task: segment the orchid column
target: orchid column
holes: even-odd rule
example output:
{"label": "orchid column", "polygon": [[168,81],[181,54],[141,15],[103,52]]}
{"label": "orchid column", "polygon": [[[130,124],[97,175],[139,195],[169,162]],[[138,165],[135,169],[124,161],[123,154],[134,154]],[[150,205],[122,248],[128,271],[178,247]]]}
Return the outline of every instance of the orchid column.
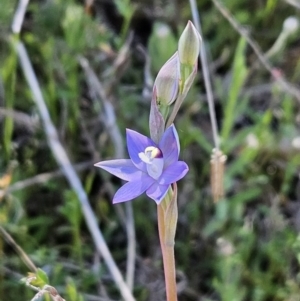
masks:
{"label": "orchid column", "polygon": [[[200,47],[201,39],[193,24],[189,21],[179,40],[178,50],[165,64],[159,72],[154,84],[149,123],[151,139],[137,132],[127,129],[126,134],[127,147],[130,159],[109,160],[100,162],[95,165],[128,182],[117,191],[113,199],[113,203],[129,201],[146,192],[147,196],[156,202],[158,213],[158,225],[160,241],[162,251],[166,286],[167,301],[177,301],[177,296],[174,251],[174,241],[178,216],[177,207],[177,187],[176,182],[185,176],[188,171],[187,163],[179,160],[180,147],[178,135],[173,122],[181,105],[191,86],[197,71],[197,61]],[[172,112],[169,118],[169,108],[174,103]]]}

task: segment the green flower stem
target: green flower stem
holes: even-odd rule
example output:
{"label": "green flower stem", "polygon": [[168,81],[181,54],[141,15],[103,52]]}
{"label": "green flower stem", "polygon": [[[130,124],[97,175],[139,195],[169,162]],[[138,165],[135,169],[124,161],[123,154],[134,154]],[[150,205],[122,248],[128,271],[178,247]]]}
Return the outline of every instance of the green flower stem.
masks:
{"label": "green flower stem", "polygon": [[166,127],[167,128],[173,123],[176,116],[178,112],[185,97],[185,95],[179,94],[176,100],[171,114],[168,120]]}
{"label": "green flower stem", "polygon": [[[173,109],[169,118],[167,122],[166,128],[167,128],[173,123],[176,116],[181,106],[183,101],[187,95],[188,91],[189,91],[197,73],[197,65],[196,63],[191,73],[190,69],[184,68],[182,70],[183,73],[179,87],[179,93],[177,98],[174,104]],[[187,74],[187,72],[190,72],[190,73],[191,74]]]}
{"label": "green flower stem", "polygon": [[160,111],[165,121],[167,119],[169,112],[169,105],[159,105],[161,106],[157,106],[159,107],[159,111]]}
{"label": "green flower stem", "polygon": [[167,301],[177,301],[176,274],[175,266],[174,247],[175,243],[174,241],[177,223],[178,214],[177,205],[177,187],[175,182],[174,186],[174,190],[169,189],[168,193],[165,198],[160,205],[157,206],[158,220],[158,225],[160,241],[162,252],[163,261],[165,278]]}

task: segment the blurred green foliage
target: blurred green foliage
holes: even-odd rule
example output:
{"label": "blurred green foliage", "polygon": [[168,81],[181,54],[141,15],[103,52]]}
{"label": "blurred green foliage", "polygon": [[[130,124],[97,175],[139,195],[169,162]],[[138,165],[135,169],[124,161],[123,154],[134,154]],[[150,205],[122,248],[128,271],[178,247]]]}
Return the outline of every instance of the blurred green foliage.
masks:
{"label": "blurred green foliage", "polygon": [[[212,202],[209,185],[210,157],[213,146],[208,110],[200,67],[199,78],[190,92],[176,121],[181,143],[181,158],[190,165],[190,173],[179,184],[179,221],[176,242],[176,262],[186,284],[179,297],[180,301],[199,300],[246,301],[289,301],[300,300],[300,255],[299,216],[300,186],[299,182],[300,162],[299,150],[292,144],[299,135],[300,105],[295,99],[279,90],[270,75],[260,68],[251,70],[257,59],[244,41],[220,15],[211,1],[198,1],[206,49],[211,62],[218,66],[211,69],[216,103],[216,111],[220,128],[222,149],[228,157],[225,172],[225,199],[216,204]],[[10,41],[10,26],[17,1],[1,0],[0,19],[0,102],[1,143],[0,148],[0,188],[9,192],[0,197],[0,223],[11,235],[49,279],[44,281],[57,288],[67,301],[92,300],[87,294],[96,296],[105,292],[113,299],[119,298],[117,290],[103,263],[96,253],[90,236],[83,221],[77,198],[63,179],[59,177],[18,190],[10,191],[9,185],[58,168],[49,149],[30,91],[21,71]],[[106,89],[116,79],[116,83],[110,90],[110,100],[115,109],[119,128],[123,134],[126,127],[148,134],[149,101],[142,101],[144,63],[136,47],[132,46],[130,57],[124,65],[125,72],[111,73],[112,67],[127,38],[132,20],[141,9],[152,4],[126,0],[114,1],[124,21],[121,33],[114,32],[106,23],[104,16],[87,14],[82,2],[73,0],[30,1],[20,38],[24,41],[37,74],[52,119],[57,127],[61,139],[73,163],[94,160],[96,152],[102,159],[114,156],[112,143],[99,116],[102,112],[94,102],[78,60],[80,55],[87,58]],[[137,300],[158,300],[151,295],[160,289],[150,284],[162,280],[161,262],[156,225],[156,205],[143,196],[133,202],[137,244],[137,265],[134,294]],[[122,222],[122,211],[111,205],[111,195],[121,184],[115,179],[94,170],[91,163],[91,169],[80,173],[106,239],[119,266],[125,271],[126,253],[126,235]],[[283,1],[227,0],[223,3],[248,30],[266,52],[270,48],[280,33],[283,21],[290,15],[300,16],[294,8]],[[177,38],[191,13],[186,1],[179,2],[181,15],[153,16],[154,28],[148,44],[148,54],[151,60],[151,72],[153,76],[176,49]],[[30,300],[35,293],[19,281],[29,271],[11,246],[0,237],[0,300]],[[299,45],[299,41],[291,41],[276,64],[292,83],[299,82]],[[170,1],[162,1],[162,12],[172,12]],[[7,113],[12,111],[25,114],[27,123],[20,116]]]}

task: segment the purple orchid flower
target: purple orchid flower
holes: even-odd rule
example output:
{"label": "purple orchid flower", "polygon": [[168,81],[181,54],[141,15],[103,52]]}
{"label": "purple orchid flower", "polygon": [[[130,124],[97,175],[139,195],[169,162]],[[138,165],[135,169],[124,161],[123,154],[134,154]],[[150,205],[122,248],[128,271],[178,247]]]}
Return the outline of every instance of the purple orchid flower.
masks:
{"label": "purple orchid flower", "polygon": [[121,187],[116,193],[113,199],[113,203],[118,203],[132,200],[145,192],[151,198],[158,204],[160,203],[165,196],[171,184],[179,180],[185,176],[189,169],[186,163],[178,160],[180,149],[178,135],[173,123],[164,133],[159,143],[157,144],[149,138],[135,131],[128,129],[126,131],[127,146],[130,159],[122,159],[103,161],[95,164],[95,165],[128,182]]}

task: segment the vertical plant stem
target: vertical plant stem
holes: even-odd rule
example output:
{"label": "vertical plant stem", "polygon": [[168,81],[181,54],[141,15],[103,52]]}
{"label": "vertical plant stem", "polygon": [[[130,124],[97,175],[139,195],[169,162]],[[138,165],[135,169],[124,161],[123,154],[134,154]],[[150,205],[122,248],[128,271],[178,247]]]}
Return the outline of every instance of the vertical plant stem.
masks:
{"label": "vertical plant stem", "polygon": [[163,249],[165,239],[165,235],[164,218],[164,213],[163,209],[161,205],[158,205],[157,207],[157,211],[158,225],[159,235],[161,247]]}
{"label": "vertical plant stem", "polygon": [[174,121],[177,114],[184,99],[186,95],[179,94],[178,98],[177,98],[174,106],[170,116],[167,122],[166,128],[168,128]]}
{"label": "vertical plant stem", "polygon": [[164,270],[166,286],[167,301],[177,301],[177,297],[176,278],[175,264],[174,249],[174,245],[166,245],[165,243],[163,250],[163,256]]}
{"label": "vertical plant stem", "polygon": [[207,96],[210,117],[211,121],[213,136],[214,144],[216,149],[219,150],[220,146],[218,131],[218,127],[217,123],[216,118],[213,95],[211,83],[209,75],[209,72],[207,60],[205,49],[204,41],[201,28],[200,17],[197,9],[197,5],[195,0],[190,0],[190,4],[192,12],[193,20],[194,23],[196,28],[202,37],[203,41],[202,48],[200,52],[200,57],[202,66],[202,70],[204,79],[205,88]]}
{"label": "vertical plant stem", "polygon": [[157,205],[158,224],[159,234],[162,253],[164,270],[167,301],[177,301],[176,275],[175,264],[174,247],[174,243],[169,243],[166,238],[165,226],[165,213],[162,205]]}

